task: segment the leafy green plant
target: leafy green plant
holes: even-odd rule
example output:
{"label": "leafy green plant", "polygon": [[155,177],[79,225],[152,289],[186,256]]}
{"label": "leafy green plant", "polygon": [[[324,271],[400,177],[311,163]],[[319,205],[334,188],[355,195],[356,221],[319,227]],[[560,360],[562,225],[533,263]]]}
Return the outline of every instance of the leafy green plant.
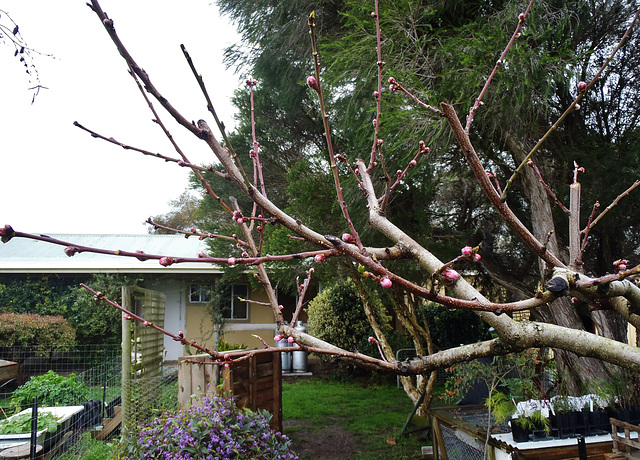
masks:
{"label": "leafy green plant", "polygon": [[514,412],[516,407],[512,399],[502,392],[495,389],[485,401],[485,406],[491,409],[492,414],[497,424],[503,424]]}
{"label": "leafy green plant", "polygon": [[[31,430],[32,415],[29,411],[28,413],[18,414],[0,421],[0,434],[18,434],[29,433]],[[58,420],[63,417],[56,417],[50,412],[45,412],[43,411],[38,413],[37,427],[38,431],[43,430],[43,429],[51,433],[56,432],[59,424]]]}
{"label": "leafy green plant", "polygon": [[553,399],[553,407],[555,412],[560,414],[572,412],[574,408],[571,402],[567,396],[558,396]]}
{"label": "leafy green plant", "polygon": [[219,352],[235,350],[240,350],[245,349],[248,347],[244,344],[232,344],[228,342],[227,342],[221,338],[218,342],[218,346],[217,351]]}
{"label": "leafy green plant", "polygon": [[37,397],[39,406],[60,406],[81,404],[85,402],[89,399],[89,389],[86,384],[79,380],[75,374],[71,374],[67,377],[61,376],[50,370],[50,371],[43,375],[31,378],[28,382],[19,387],[13,394],[11,404],[17,408],[29,406],[32,402],[34,397]]}
{"label": "leafy green plant", "polygon": [[550,422],[549,418],[545,417],[540,410],[535,410],[531,415],[527,416],[520,415],[515,421],[521,428],[526,429],[531,431],[536,430],[542,429],[548,434],[550,430]]}

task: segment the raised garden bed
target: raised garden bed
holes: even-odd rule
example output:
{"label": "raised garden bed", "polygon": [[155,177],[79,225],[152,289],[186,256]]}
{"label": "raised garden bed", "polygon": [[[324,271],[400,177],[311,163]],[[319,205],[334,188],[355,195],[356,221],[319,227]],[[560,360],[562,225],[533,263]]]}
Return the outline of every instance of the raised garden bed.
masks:
{"label": "raised garden bed", "polygon": [[[84,409],[84,406],[61,406],[59,407],[43,407],[38,409],[39,414],[46,412],[50,413],[57,418],[59,424],[57,430],[53,433],[48,432],[46,429],[42,429],[37,432],[37,444],[44,446],[45,452],[51,449],[60,438],[68,431],[73,428],[79,416]],[[0,434],[0,449],[7,448],[30,442],[31,434],[29,432],[17,434]],[[16,418],[24,414],[31,414],[31,408],[23,410],[19,413],[9,417],[9,419]]]}

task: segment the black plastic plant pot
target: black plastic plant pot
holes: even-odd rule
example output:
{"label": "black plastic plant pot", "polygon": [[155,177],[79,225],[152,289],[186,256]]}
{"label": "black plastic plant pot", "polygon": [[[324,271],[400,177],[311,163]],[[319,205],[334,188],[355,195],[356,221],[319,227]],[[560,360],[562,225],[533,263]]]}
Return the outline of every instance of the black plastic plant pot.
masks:
{"label": "black plastic plant pot", "polygon": [[519,443],[528,442],[529,440],[529,430],[520,426],[517,422],[517,419],[511,419],[511,425],[512,435],[515,442]]}

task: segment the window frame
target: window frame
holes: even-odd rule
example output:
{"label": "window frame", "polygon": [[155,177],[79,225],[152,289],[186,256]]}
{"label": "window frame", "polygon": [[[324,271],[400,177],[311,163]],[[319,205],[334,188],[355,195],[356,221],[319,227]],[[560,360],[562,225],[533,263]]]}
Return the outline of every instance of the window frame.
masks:
{"label": "window frame", "polygon": [[[191,281],[189,284],[188,302],[192,305],[207,305],[212,301],[213,297],[213,289],[214,285],[210,282],[205,282]],[[198,287],[198,291],[197,293],[199,300],[193,300],[194,292],[194,287]],[[205,290],[204,288],[208,288]]]}
{"label": "window frame", "polygon": [[[230,297],[231,305],[224,305],[230,307],[227,311],[226,307],[223,311],[223,320],[228,321],[249,321],[249,302],[241,302],[236,298],[240,295],[235,292],[237,286],[241,286],[245,288],[245,292],[241,295],[243,298],[250,299],[250,289],[248,283],[233,283],[235,284],[226,285],[231,288]],[[234,315],[236,302],[240,303],[245,305],[245,317],[237,317]],[[224,315],[228,311],[229,311],[229,316]]]}

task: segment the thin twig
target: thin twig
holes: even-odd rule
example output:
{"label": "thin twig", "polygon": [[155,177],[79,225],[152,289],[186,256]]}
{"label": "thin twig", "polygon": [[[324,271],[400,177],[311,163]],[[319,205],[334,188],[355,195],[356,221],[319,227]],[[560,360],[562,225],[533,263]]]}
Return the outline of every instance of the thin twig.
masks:
{"label": "thin twig", "polygon": [[568,114],[574,111],[579,102],[590,88],[599,80],[601,75],[614,56],[627,40],[629,38],[631,31],[637,22],[640,15],[640,8],[635,14],[632,21],[619,42],[612,52],[605,60],[600,68],[588,84],[580,82],[578,95],[557,121],[553,124],[522,161],[509,179],[502,194],[501,199],[505,202],[507,192],[517,176],[528,162],[533,155],[564,120]]}
{"label": "thin twig", "polygon": [[304,281],[301,287],[298,287],[298,302],[291,321],[291,327],[295,327],[298,318],[303,306],[305,303],[305,298],[308,288],[310,284],[311,276],[314,271],[313,267],[307,271],[307,276]]}
{"label": "thin twig", "polygon": [[468,135],[476,112],[482,104],[482,100],[500,66],[503,64],[506,55],[513,44],[520,34],[520,30],[525,20],[531,9],[534,0],[530,0],[530,1],[525,12],[520,14],[517,26],[512,36],[496,63],[492,71],[474,104],[471,108],[467,117],[467,121],[465,131]]}
{"label": "thin twig", "polygon": [[344,198],[337,167],[335,155],[332,142],[328,115],[325,109],[324,99],[322,93],[322,86],[320,78],[320,69],[318,51],[315,33],[315,11],[309,15],[308,22],[310,32],[315,74],[315,90],[318,93],[322,117],[330,163],[335,185],[336,193],[336,197],[345,219],[356,244],[361,251],[365,250],[359,235],[349,215],[347,204]]}
{"label": "thin twig", "polygon": [[379,19],[379,15],[378,0],[375,0],[374,12],[372,12],[372,17],[374,18],[376,31],[376,35],[377,69],[377,90],[373,93],[376,101],[376,114],[373,121],[374,131],[373,145],[372,145],[368,170],[370,171],[374,166],[375,162],[376,152],[379,147],[379,132],[381,113],[382,76],[382,71],[385,64],[382,60],[381,45],[381,33]]}
{"label": "thin twig", "polygon": [[544,180],[539,170],[535,164],[531,159],[527,164],[534,172],[538,178],[543,187],[547,192],[548,194],[564,212],[568,215],[570,214],[570,210],[561,202],[550,187]]}
{"label": "thin twig", "polygon": [[633,185],[616,197],[612,203],[603,210],[593,222],[590,222],[583,232],[586,232],[595,226],[600,219],[604,217],[605,214],[615,206],[616,206],[621,199],[629,194],[633,190],[640,185],[640,180],[636,180]]}

